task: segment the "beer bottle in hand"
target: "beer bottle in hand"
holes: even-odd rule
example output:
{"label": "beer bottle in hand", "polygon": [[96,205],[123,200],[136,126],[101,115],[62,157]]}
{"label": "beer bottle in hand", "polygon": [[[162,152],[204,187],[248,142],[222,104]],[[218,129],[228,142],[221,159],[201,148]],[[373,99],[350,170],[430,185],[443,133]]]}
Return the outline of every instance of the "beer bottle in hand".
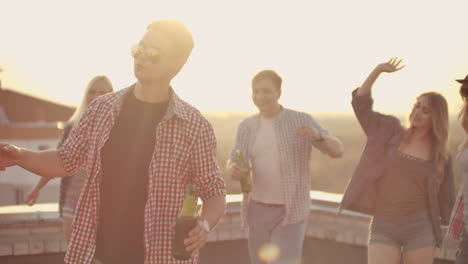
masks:
{"label": "beer bottle in hand", "polygon": [[183,206],[180,211],[177,218],[176,222],[175,231],[175,235],[172,242],[172,255],[175,259],[182,260],[188,260],[191,256],[191,252],[187,252],[185,249],[184,240],[188,237],[188,233],[197,225],[196,210],[197,203],[196,190],[196,186],[191,183],[186,185],[186,189],[185,198],[183,202]]}
{"label": "beer bottle in hand", "polygon": [[241,171],[242,172],[242,176],[240,181],[241,187],[241,191],[244,193],[248,193],[252,191],[252,187],[250,175],[250,170],[247,161],[243,158],[243,153],[239,150],[236,151],[237,157],[237,165]]}

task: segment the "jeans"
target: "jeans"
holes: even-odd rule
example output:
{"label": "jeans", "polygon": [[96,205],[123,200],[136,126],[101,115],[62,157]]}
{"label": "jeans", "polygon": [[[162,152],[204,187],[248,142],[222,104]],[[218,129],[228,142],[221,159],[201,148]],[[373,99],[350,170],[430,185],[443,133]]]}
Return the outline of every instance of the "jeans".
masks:
{"label": "jeans", "polygon": [[307,224],[307,219],[297,223],[286,225],[281,225],[285,216],[285,206],[269,207],[257,202],[250,200],[247,213],[249,227],[248,244],[251,264],[292,264],[301,263],[303,243]]}
{"label": "jeans", "polygon": [[460,248],[456,258],[455,264],[464,264],[468,263],[468,234],[465,232],[463,236],[462,240],[460,244]]}

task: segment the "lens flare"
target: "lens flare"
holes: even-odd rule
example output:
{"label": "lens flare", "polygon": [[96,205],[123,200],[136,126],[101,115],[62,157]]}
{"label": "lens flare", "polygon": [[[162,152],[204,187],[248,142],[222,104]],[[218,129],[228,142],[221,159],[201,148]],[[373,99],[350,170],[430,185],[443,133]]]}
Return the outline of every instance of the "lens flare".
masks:
{"label": "lens flare", "polygon": [[278,259],[280,255],[280,250],[278,246],[268,243],[270,244],[266,244],[261,247],[258,253],[260,259],[266,262],[269,262],[274,261]]}

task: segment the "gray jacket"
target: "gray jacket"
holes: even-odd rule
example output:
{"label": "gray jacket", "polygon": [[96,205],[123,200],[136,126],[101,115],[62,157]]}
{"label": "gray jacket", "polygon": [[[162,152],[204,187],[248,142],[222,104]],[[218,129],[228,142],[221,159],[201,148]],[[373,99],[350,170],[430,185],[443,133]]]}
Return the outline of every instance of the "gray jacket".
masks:
{"label": "gray jacket", "polygon": [[[377,193],[376,184],[378,179],[382,176],[388,165],[389,160],[387,157],[391,150],[399,147],[402,139],[404,130],[399,120],[393,116],[381,114],[373,111],[373,99],[369,96],[356,96],[356,89],[353,93],[352,105],[356,116],[367,137],[367,142],[358,164],[346,188],[340,207],[340,211],[345,209],[373,215]],[[442,239],[441,225],[447,225],[449,221],[451,212],[455,198],[455,193],[453,171],[451,159],[450,158],[445,167],[445,176],[443,181],[440,185],[436,179],[436,170],[431,170],[432,174],[428,175],[427,191],[428,195],[428,202],[434,234],[439,247]]]}

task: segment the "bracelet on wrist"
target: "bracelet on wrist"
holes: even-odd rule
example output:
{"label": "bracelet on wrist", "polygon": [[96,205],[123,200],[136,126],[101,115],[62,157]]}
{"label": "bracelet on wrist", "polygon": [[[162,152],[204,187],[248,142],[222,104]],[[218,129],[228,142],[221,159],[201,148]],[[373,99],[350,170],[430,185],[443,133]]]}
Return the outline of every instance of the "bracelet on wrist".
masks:
{"label": "bracelet on wrist", "polygon": [[325,140],[321,133],[320,132],[319,137],[318,139],[313,139],[312,142],[321,142]]}

